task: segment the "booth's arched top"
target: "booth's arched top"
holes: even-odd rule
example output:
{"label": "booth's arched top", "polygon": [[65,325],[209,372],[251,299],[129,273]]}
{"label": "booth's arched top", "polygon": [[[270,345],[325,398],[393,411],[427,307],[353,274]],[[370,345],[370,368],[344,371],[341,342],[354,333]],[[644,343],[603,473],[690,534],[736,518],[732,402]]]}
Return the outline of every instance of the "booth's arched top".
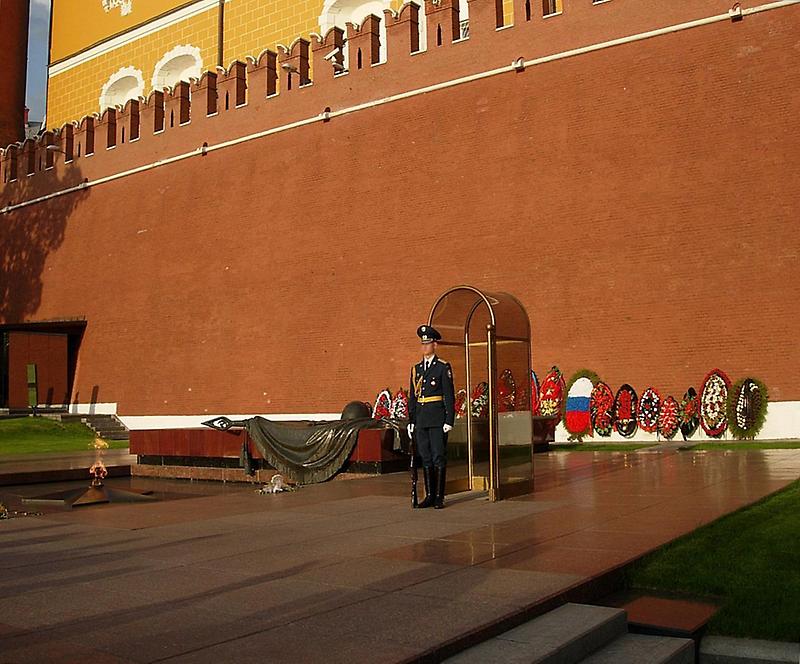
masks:
{"label": "booth's arched top", "polygon": [[465,334],[472,322],[482,322],[493,325],[498,339],[529,341],[530,335],[530,326],[527,313],[521,303],[507,292],[486,292],[470,285],[460,285],[449,289],[437,298],[430,312],[428,324],[435,327],[442,334],[444,343],[462,343]]}
{"label": "booth's arched top", "polygon": [[440,304],[446,300],[450,295],[459,291],[471,292],[476,296],[473,304],[480,304],[481,299],[488,309],[492,324],[496,326],[496,319],[493,308],[492,302],[486,294],[474,287],[466,285],[460,285],[449,289],[438,297],[431,310],[428,323],[432,325],[436,311]]}

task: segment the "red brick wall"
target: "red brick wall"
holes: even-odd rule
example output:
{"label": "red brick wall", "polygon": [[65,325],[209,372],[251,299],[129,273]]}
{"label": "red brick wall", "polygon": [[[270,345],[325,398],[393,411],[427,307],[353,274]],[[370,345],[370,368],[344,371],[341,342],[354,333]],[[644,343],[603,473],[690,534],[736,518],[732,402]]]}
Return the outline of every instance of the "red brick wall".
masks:
{"label": "red brick wall", "polygon": [[[566,373],[588,366],[615,388],[623,382],[679,395],[717,365],[734,378],[752,374],[767,382],[773,400],[800,400],[796,302],[800,299],[798,245],[800,75],[797,66],[800,7],[790,7],[601,50],[334,118],[91,188],[72,202],[61,240],[49,250],[41,277],[41,302],[32,317],[87,316],[75,388],[86,395],[97,384],[99,401],[118,401],[123,414],[161,414],[337,411],[352,398],[371,399],[380,387],[405,385],[419,349],[414,332],[439,292],[459,282],[515,294],[531,317],[534,368],[541,376],[554,363]],[[193,115],[191,125],[86,158],[51,177],[90,177],[319,112],[464,73],[587,43],[727,11],[728,3],[700,0],[685,3],[611,2],[595,7],[572,0],[563,16],[482,35],[476,11],[470,40],[298,90],[209,119]],[[5,235],[24,235],[29,207],[5,216]],[[591,22],[591,11],[608,11],[603,20]],[[32,183],[31,193],[54,186]]]}
{"label": "red brick wall", "polygon": [[68,391],[67,334],[30,333],[24,332],[9,332],[8,359],[9,391],[9,407],[14,408],[28,408],[27,377],[27,364],[37,364],[38,404],[53,405],[60,405],[68,402],[69,396]]}
{"label": "red brick wall", "polygon": [[5,148],[8,144],[24,139],[24,115],[25,101],[29,0],[0,0],[0,43],[4,44],[0,50],[0,147]]}

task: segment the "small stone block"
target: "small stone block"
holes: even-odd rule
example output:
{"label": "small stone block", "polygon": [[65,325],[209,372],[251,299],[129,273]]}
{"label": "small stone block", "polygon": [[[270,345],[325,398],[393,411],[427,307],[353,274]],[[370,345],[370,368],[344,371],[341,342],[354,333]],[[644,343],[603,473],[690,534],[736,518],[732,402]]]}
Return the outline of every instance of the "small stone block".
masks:
{"label": "small stone block", "polygon": [[629,625],[633,627],[654,628],[676,634],[693,635],[704,627],[717,611],[718,607],[708,604],[683,600],[677,600],[646,596],[635,599],[622,607],[627,612]]}

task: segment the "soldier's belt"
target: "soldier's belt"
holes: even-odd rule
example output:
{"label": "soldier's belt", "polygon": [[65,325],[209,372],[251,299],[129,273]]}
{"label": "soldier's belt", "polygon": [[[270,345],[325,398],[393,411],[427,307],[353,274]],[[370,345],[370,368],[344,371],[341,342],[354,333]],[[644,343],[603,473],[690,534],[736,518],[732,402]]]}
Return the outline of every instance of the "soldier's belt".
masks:
{"label": "soldier's belt", "polygon": [[418,399],[418,402],[423,404],[426,403],[436,402],[443,401],[443,396],[439,395],[438,396],[434,396],[422,397]]}

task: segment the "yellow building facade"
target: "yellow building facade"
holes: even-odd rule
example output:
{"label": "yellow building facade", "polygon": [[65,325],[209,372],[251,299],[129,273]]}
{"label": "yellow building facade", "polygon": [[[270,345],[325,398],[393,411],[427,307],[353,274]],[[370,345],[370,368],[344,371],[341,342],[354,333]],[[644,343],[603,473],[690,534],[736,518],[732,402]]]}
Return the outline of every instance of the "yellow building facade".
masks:
{"label": "yellow building facade", "polygon": [[[343,28],[346,22],[360,23],[365,16],[373,13],[381,17],[384,9],[399,10],[403,0],[190,0],[52,0],[50,61],[46,125],[53,129],[105,108],[200,75],[202,71],[260,54],[265,48],[275,50],[278,44],[290,45],[296,38],[314,32],[322,34],[335,25]],[[461,13],[465,36],[468,23],[468,0],[461,0]],[[556,8],[560,9],[560,0],[546,0]],[[510,14],[512,0],[506,0],[506,15]]]}

